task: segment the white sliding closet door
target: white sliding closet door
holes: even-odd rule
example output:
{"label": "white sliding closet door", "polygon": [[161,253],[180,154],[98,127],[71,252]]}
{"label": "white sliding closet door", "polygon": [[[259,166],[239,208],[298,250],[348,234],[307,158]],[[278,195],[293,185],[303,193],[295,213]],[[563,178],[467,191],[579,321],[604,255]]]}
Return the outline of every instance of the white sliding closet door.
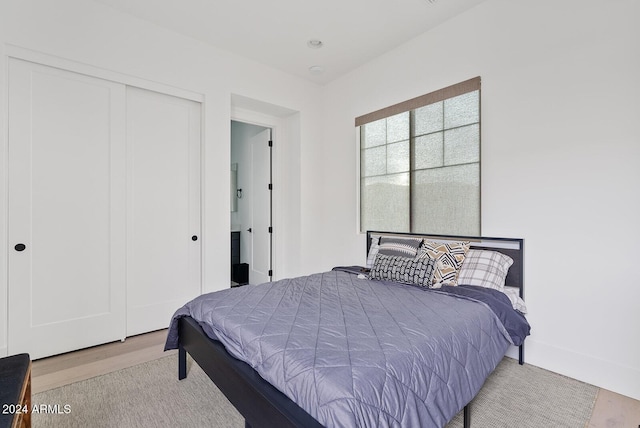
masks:
{"label": "white sliding closet door", "polygon": [[127,132],[129,184],[128,188],[127,279],[127,336],[168,327],[171,316],[177,308],[201,293],[200,186],[200,158],[201,104],[196,102],[145,90],[127,87]]}
{"label": "white sliding closet door", "polygon": [[8,234],[11,247],[8,263],[8,291],[9,353],[29,352],[34,359],[124,338],[125,334],[126,189],[125,184],[125,87],[119,84],[25,61],[9,59],[9,89]]}

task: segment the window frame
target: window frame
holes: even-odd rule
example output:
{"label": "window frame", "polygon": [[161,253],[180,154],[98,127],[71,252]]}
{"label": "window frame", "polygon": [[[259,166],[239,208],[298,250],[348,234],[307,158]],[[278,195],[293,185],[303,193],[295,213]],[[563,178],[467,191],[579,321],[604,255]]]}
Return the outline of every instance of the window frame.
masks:
{"label": "window frame", "polygon": [[[355,118],[356,131],[355,136],[356,160],[356,206],[356,229],[358,234],[363,234],[367,231],[362,229],[362,160],[362,139],[363,125],[402,113],[409,112],[412,121],[415,110],[428,105],[444,101],[448,99],[476,91],[478,92],[478,184],[478,204],[477,223],[478,236],[481,236],[482,220],[482,201],[481,188],[482,184],[481,149],[482,122],[481,107],[481,78],[478,76],[403,102],[398,103]],[[414,163],[413,150],[411,154],[409,172],[410,176],[414,174]],[[416,138],[413,134],[413,129],[410,129],[410,146],[414,147]],[[410,233],[412,224],[411,217],[411,204],[409,210],[409,225]],[[414,192],[410,186],[410,195]],[[411,187],[414,179],[410,178]],[[427,233],[430,231],[423,231],[420,233]],[[414,196],[410,196],[411,201]],[[442,132],[446,131],[445,127]]]}

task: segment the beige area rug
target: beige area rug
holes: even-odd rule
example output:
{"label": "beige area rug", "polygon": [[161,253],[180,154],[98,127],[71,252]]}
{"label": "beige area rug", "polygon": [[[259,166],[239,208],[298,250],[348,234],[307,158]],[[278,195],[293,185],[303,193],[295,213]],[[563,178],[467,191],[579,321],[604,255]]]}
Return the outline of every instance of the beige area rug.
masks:
{"label": "beige area rug", "polygon": [[[590,419],[599,388],[531,365],[520,366],[516,360],[505,357],[486,381],[483,387],[471,403],[471,427],[476,428],[584,428]],[[463,426],[462,411],[445,428],[457,428]]]}
{"label": "beige area rug", "polygon": [[[52,414],[48,413],[32,414],[32,428],[87,428],[116,427],[120,428],[149,427],[157,428],[166,427],[202,428],[207,427],[232,428],[244,428],[244,420],[226,398],[193,360],[189,359],[188,374],[186,380],[178,381],[178,371],[177,354],[169,356],[118,371],[37,394],[32,397],[32,404],[37,405],[58,405],[60,412]],[[65,413],[64,405],[69,405],[70,412]]]}
{"label": "beige area rug", "polygon": [[[34,395],[32,404],[45,405],[48,412],[32,414],[33,428],[100,427],[200,427],[244,428],[244,420],[197,365],[191,361],[187,380],[177,381],[177,354],[157,360]],[[505,357],[472,403],[471,424],[473,428],[515,427],[522,428],[584,428],[590,417],[598,388],[530,365],[519,366],[515,360]],[[458,414],[446,428],[462,428],[462,415]]]}

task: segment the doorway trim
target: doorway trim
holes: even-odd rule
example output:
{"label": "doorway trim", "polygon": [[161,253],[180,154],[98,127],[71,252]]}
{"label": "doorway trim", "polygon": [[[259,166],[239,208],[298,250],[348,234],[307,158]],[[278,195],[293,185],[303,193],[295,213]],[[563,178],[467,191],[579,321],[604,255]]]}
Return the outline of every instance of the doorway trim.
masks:
{"label": "doorway trim", "polygon": [[[282,166],[282,148],[288,145],[286,129],[287,117],[295,113],[295,111],[279,107],[256,101],[252,104],[247,102],[247,98],[232,95],[231,102],[230,122],[235,121],[256,125],[271,129],[271,139],[273,143],[271,150],[272,161],[271,166],[271,181],[273,188],[271,194],[271,222],[273,229],[271,237],[271,257],[272,281],[281,278],[282,272],[278,250],[282,244],[283,229],[284,225],[280,214],[283,203],[283,195],[280,189]],[[260,109],[260,111],[252,110],[254,108]],[[247,104],[251,109],[245,108]],[[270,113],[278,114],[276,116]]]}

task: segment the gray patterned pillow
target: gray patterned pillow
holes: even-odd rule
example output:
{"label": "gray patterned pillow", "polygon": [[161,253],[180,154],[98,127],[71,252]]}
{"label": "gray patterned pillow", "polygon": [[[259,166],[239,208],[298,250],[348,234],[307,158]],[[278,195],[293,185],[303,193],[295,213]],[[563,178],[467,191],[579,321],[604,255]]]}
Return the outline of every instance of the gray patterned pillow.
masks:
{"label": "gray patterned pillow", "polygon": [[372,268],[370,272],[371,279],[386,280],[416,285],[423,287],[431,287],[434,270],[435,260],[428,258],[422,258],[420,259],[397,256],[390,256],[379,253],[376,257]]}
{"label": "gray patterned pillow", "polygon": [[412,258],[416,256],[418,248],[422,242],[422,238],[394,238],[384,236],[380,238],[379,245],[379,253],[386,255],[393,256],[411,257]]}
{"label": "gray patterned pillow", "polygon": [[503,292],[510,300],[514,309],[522,313],[526,315],[527,311],[526,305],[524,301],[519,295],[519,288],[513,287],[505,286]]}

